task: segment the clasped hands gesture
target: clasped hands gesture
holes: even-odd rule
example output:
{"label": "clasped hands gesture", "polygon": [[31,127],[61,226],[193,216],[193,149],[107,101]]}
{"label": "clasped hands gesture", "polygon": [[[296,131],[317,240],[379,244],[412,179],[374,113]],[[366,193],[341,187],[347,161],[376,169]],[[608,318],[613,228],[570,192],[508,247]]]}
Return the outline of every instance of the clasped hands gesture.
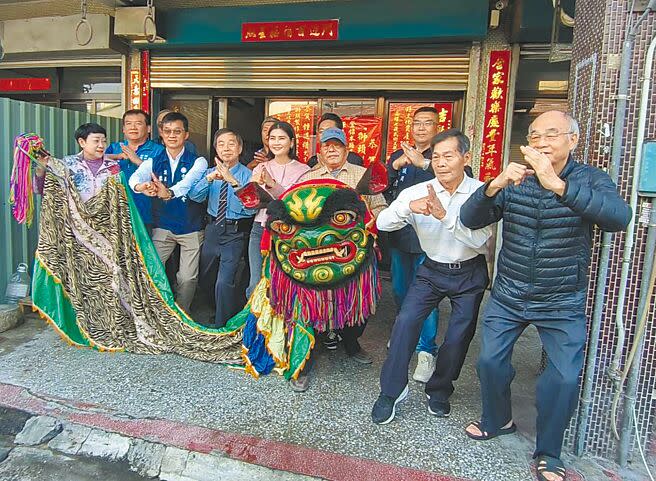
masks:
{"label": "clasped hands gesture", "polygon": [[492,196],[511,184],[518,186],[524,181],[527,176],[535,175],[542,186],[558,195],[563,195],[566,184],[558,175],[555,171],[553,165],[547,155],[529,146],[521,146],[520,149],[523,155],[527,165],[514,162],[509,163],[507,167],[497,177],[491,181],[486,190],[487,196]]}
{"label": "clasped hands gesture", "polygon": [[253,174],[251,180],[253,182],[255,182],[268,188],[271,188],[275,186],[276,182],[265,168],[259,171]]}
{"label": "clasped hands gesture", "polygon": [[172,191],[153,173],[151,173],[151,181],[138,184],[135,187],[135,191],[150,197],[158,197],[164,199],[169,199],[173,197]]}
{"label": "clasped hands gesture", "polygon": [[440,221],[446,216],[446,212],[432,185],[427,185],[428,191],[428,195],[419,199],[411,201],[409,205],[411,211],[416,214],[421,214],[427,216],[431,215]]}
{"label": "clasped hands gesture", "polygon": [[144,161],[138,157],[135,151],[128,146],[121,144],[120,146],[123,153],[117,154],[108,154],[107,157],[113,160],[120,160],[127,159],[134,164],[138,166]]}
{"label": "clasped hands gesture", "polygon": [[401,142],[401,147],[404,153],[392,163],[392,167],[397,171],[406,166],[411,164],[418,168],[423,168],[427,159],[423,155],[423,154],[406,142]]}

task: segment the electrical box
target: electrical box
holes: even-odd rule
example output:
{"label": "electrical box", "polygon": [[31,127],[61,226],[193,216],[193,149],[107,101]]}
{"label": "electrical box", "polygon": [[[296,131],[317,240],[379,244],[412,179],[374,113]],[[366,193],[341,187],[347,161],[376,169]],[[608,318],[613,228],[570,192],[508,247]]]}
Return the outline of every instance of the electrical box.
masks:
{"label": "electrical box", "polygon": [[656,197],[656,139],[652,139],[644,142],[643,147],[643,154],[641,164],[639,186],[638,185],[639,195],[647,197]]}

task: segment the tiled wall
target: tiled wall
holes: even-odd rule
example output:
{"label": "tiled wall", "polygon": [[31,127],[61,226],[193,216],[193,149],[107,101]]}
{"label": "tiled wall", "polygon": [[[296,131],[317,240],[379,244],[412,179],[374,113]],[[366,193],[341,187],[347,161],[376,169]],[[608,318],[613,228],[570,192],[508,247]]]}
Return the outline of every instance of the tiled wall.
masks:
{"label": "tiled wall", "polygon": [[[640,14],[628,12],[632,1],[616,0],[601,2],[597,0],[577,0],[576,7],[573,56],[570,81],[570,109],[579,121],[581,128],[581,140],[576,153],[579,159],[604,169],[609,167],[619,73],[619,62],[628,22],[634,23]],[[615,460],[618,443],[611,432],[610,407],[613,396],[613,385],[605,374],[613,356],[616,342],[615,311],[618,298],[624,235],[615,233],[611,250],[610,269],[593,385],[591,412],[585,449],[586,453]],[[643,23],[635,42],[619,182],[619,190],[628,201],[630,196],[636,147],[641,82],[648,45],[656,33],[656,13],[651,13]],[[656,324],[652,321],[648,326],[639,382],[637,406],[638,431],[644,447],[653,436],[656,406],[656,343]],[[637,309],[645,246],[646,230],[644,224],[637,223],[624,315],[627,337],[622,363],[633,342],[633,335],[637,321]],[[596,231],[588,300],[588,314],[591,318],[599,259],[601,233]],[[646,139],[656,139],[656,78],[652,78],[651,100],[648,112]],[[566,448],[574,449],[577,415],[566,435]],[[603,138],[604,123],[610,124],[611,137]],[[650,311],[653,319],[654,303],[652,298]],[[641,214],[641,198],[636,214]],[[618,416],[621,423],[621,409]],[[634,450],[634,458],[639,453]]]}

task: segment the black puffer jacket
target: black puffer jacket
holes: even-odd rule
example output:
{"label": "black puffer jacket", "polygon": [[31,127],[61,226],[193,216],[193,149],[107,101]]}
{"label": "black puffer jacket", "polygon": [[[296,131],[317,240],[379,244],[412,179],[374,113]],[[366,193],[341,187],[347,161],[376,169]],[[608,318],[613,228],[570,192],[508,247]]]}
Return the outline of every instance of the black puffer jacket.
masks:
{"label": "black puffer jacket", "polygon": [[542,187],[535,177],[529,177],[518,186],[509,186],[490,199],[484,193],[487,184],[479,188],[461,208],[460,217],[463,224],[472,229],[478,229],[503,219],[503,242],[498,261],[498,272],[491,294],[500,302],[513,308],[535,310],[584,309],[591,251],[592,228],[595,224],[605,231],[618,231],[624,229],[630,220],[631,210],[619,194],[615,185],[606,173],[592,166],[577,163],[570,158],[560,176],[567,184],[562,197]]}

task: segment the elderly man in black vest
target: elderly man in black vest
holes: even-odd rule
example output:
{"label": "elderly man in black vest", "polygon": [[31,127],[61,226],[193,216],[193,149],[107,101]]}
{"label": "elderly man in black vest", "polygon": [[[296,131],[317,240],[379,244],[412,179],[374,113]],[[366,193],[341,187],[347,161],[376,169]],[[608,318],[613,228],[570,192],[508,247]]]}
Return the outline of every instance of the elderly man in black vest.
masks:
{"label": "elderly man in black vest", "polygon": [[548,111],[539,116],[531,125],[527,137],[528,145],[521,148],[525,163],[511,162],[499,176],[479,188],[461,208],[460,217],[462,223],[472,229],[478,229],[503,219],[503,241],[498,260],[498,271],[482,321],[482,345],[478,366],[483,408],[481,420],[468,424],[465,434],[476,440],[485,440],[516,431],[511,412],[510,385],[515,373],[510,361],[514,344],[527,326],[534,325],[537,329],[548,357],[547,366],[536,383],[537,429],[536,451],[538,480],[561,481],[565,479],[565,469],[560,458],[564,432],[576,406],[578,394],[578,378],[583,366],[586,329],[585,308],[593,229],[595,225],[605,231],[621,231],[630,221],[631,210],[619,194],[616,186],[606,173],[594,167],[576,162],[571,155],[579,139],[578,124],[572,117],[561,111]]}

